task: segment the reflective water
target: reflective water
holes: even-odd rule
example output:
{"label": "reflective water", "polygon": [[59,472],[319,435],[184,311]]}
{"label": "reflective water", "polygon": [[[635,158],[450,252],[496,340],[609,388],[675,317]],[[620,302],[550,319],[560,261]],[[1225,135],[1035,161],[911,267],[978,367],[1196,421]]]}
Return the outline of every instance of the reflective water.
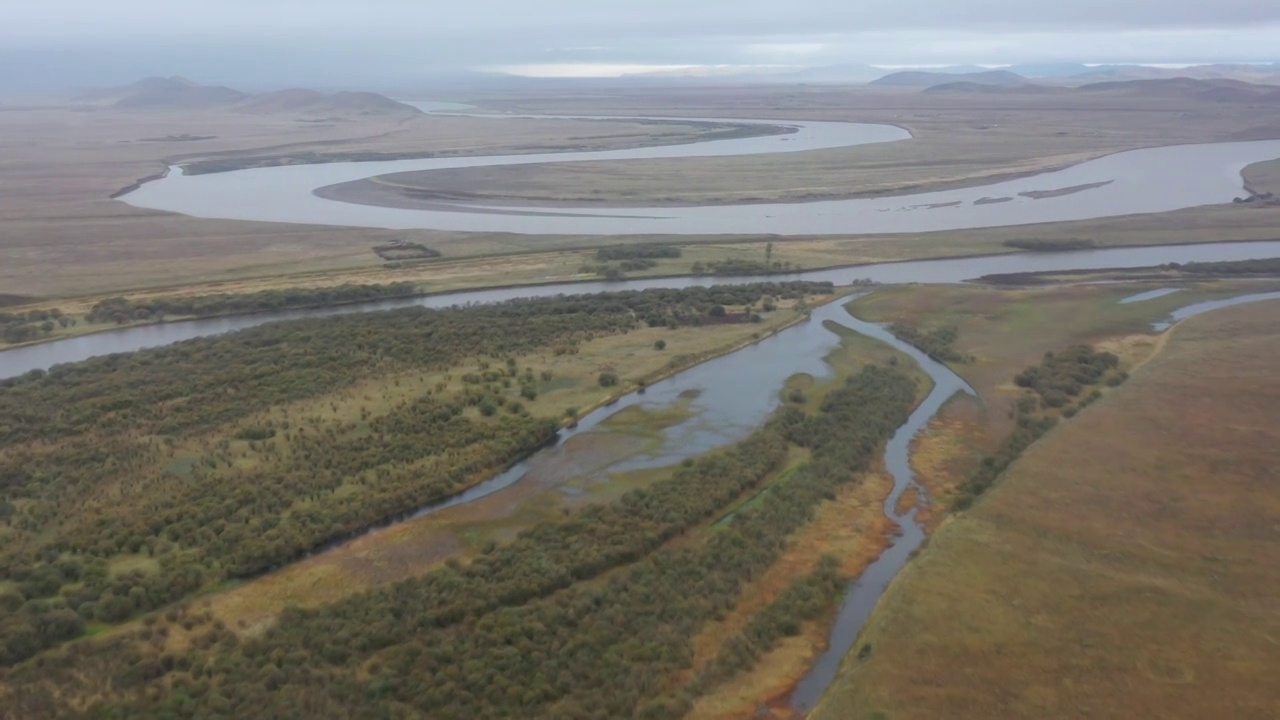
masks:
{"label": "reflective water", "polygon": [[[949,399],[958,393],[977,395],[966,382],[947,367],[900,340],[879,326],[849,317],[846,312],[843,324],[889,345],[910,356],[933,380],[934,386],[928,396],[896,432],[886,447],[885,466],[894,479],[893,490],[883,503],[883,514],[895,522],[899,530],[892,543],[850,586],[841,604],[828,640],[828,646],[790,696],[790,705],[799,712],[806,712],[814,706],[834,677],[842,660],[852,647],[862,627],[888,584],[924,540],[924,530],[915,520],[920,504],[927,502],[927,496],[916,482],[909,460],[910,443]],[[902,494],[913,486],[919,491],[917,504],[900,513],[896,509]]]}
{"label": "reflective water", "polygon": [[1153,323],[1152,328],[1158,331],[1163,331],[1168,329],[1177,322],[1207,312],[1218,309],[1267,300],[1280,299],[1280,291],[1247,294],[1224,299],[1205,301],[1182,307],[1171,314],[1168,320]]}
{"label": "reflective water", "polygon": [[[529,234],[773,234],[902,233],[1054,222],[1156,212],[1228,202],[1245,193],[1240,171],[1250,163],[1280,158],[1280,140],[1174,146],[1121,152],[1058,171],[978,187],[891,197],[799,203],[771,203],[693,207],[608,208],[590,207],[559,209],[468,206],[410,209],[355,204],[316,197],[315,189],[387,174],[454,168],[590,161],[747,155],[818,150],[909,139],[909,132],[894,126],[831,122],[719,119],[705,121],[788,126],[795,133],[623,150],[285,166],[186,177],[175,167],[166,178],[150,182],[120,199],[133,205],[199,217],[386,228],[420,228]],[[532,116],[502,116],[517,122]],[[1034,196],[1059,191],[1057,197]]]}
{"label": "reflective water", "polygon": [[1117,304],[1131,304],[1155,299],[1179,292],[1182,288],[1161,288],[1139,293],[1119,300]]}
{"label": "reflective water", "polygon": [[1171,262],[1181,263],[1254,259],[1280,257],[1280,241],[1143,247],[1051,253],[1036,253],[890,263],[762,277],[711,278],[707,277],[656,278],[609,282],[568,283],[458,292],[424,297],[371,302],[331,308],[277,312],[177,322],[120,329],[0,352],[0,379],[100,355],[134,351],[200,337],[221,334],[282,320],[391,309],[413,306],[444,307],[457,304],[498,302],[512,299],[610,291],[793,280],[829,281],[841,286],[863,279],[886,284],[909,283],[957,283],[991,274],[1156,266]]}

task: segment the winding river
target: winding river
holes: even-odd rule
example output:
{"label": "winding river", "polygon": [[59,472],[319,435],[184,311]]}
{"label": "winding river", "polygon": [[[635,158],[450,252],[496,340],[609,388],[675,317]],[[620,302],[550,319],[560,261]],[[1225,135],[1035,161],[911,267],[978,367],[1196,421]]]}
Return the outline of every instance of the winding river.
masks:
{"label": "winding river", "polygon": [[[1244,194],[1241,170],[1251,163],[1280,158],[1280,140],[1182,145],[1121,152],[1056,171],[978,187],[897,196],[798,203],[770,203],[683,207],[613,208],[590,207],[559,209],[458,205],[408,209],[343,202],[318,196],[316,191],[340,184],[391,174],[445,169],[575,162],[752,155],[823,150],[875,143],[909,141],[910,133],[899,127],[856,123],[715,118],[613,118],[623,120],[671,120],[781,126],[793,131],[786,134],[610,151],[552,153],[281,166],[188,176],[175,166],[164,178],[148,182],[120,199],[135,206],[209,218],[385,228],[570,235],[677,234],[760,234],[795,235],[908,233],[1066,221],[1168,211],[1229,201]],[[528,119],[546,116],[496,116]]]}
{"label": "winding river", "polygon": [[[832,123],[797,123],[793,134],[633,151],[284,167],[189,177],[174,173],[126,197],[133,204],[201,216],[350,225],[568,233],[898,232],[1046,221],[1165,210],[1227,200],[1240,191],[1239,169],[1250,162],[1280,156],[1280,141],[1191,146],[1124,153],[1056,173],[978,189],[887,199],[798,205],[628,210],[625,217],[598,210],[520,216],[473,213],[465,209],[416,211],[354,205],[319,199],[311,191],[336,182],[414,169],[634,157],[671,157],[812,149],[902,139],[903,130]],[[888,444],[885,463],[895,482],[883,511],[900,529],[891,546],[848,588],[826,650],[789,698],[794,709],[805,712],[817,702],[886,586],[925,537],[915,518],[918,506],[898,513],[898,500],[915,482],[909,463],[909,442],[953,395],[974,392],[958,375],[876,326],[849,316],[841,300],[814,310],[810,320],[741,350],[683,372],[588,415],[556,445],[543,450],[504,473],[457,496],[405,515],[418,518],[511,490],[525,478],[570,452],[574,436],[601,431],[603,420],[630,406],[655,409],[687,401],[691,417],[665,430],[658,446],[639,457],[592,470],[597,476],[622,469],[668,465],[744,438],[777,407],[784,380],[800,371],[822,378],[831,372],[821,360],[840,340],[825,324],[836,323],[886,343],[911,356],[933,380],[933,389]],[[765,277],[647,279],[608,283],[577,283],[472,291],[329,308],[178,322],[123,329],[0,352],[0,379],[108,353],[131,352],[284,320],[415,306],[440,307],[562,294],[804,279],[847,285],[858,279],[886,283],[956,283],[991,274],[1150,266],[1171,262],[1217,261],[1280,257],[1280,241],[1093,250],[893,263]],[[1040,201],[1016,195],[1028,189],[1048,190],[1102,181],[1108,185]],[[972,204],[995,193],[1013,194],[1009,202]],[[960,205],[936,207],[945,196]],[[1280,297],[1270,292],[1250,299]]]}

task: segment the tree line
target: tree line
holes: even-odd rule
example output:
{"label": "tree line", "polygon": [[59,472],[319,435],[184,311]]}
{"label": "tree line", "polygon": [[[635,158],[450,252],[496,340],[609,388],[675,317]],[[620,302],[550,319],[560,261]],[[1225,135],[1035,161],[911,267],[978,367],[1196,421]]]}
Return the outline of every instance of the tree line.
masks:
{"label": "tree line", "polygon": [[94,304],[86,317],[89,322],[122,324],[132,322],[159,319],[169,316],[188,317],[207,317],[277,311],[292,309],[320,307],[413,296],[421,293],[411,281],[384,284],[345,284],[340,286],[312,288],[298,287],[258,291],[251,293],[227,293],[187,296],[166,296],[142,299],[119,297],[109,298]]}
{"label": "tree line", "polygon": [[954,345],[959,336],[955,324],[927,330],[922,330],[906,323],[896,322],[889,325],[889,331],[896,337],[920,350],[936,361],[943,363],[962,363],[969,362],[971,358],[959,352]]}
{"label": "tree line", "polygon": [[1011,464],[1033,443],[1057,425],[1060,417],[1072,417],[1081,409],[1102,397],[1099,385],[1117,386],[1128,377],[1118,369],[1119,358],[1111,353],[1098,351],[1088,345],[1074,345],[1058,353],[1048,352],[1039,364],[1027,368],[1015,377],[1015,384],[1029,391],[1016,402],[1013,412],[1015,427],[994,453],[985,456],[960,489],[960,493],[953,503],[954,510],[968,509],[977,498],[988,490]]}

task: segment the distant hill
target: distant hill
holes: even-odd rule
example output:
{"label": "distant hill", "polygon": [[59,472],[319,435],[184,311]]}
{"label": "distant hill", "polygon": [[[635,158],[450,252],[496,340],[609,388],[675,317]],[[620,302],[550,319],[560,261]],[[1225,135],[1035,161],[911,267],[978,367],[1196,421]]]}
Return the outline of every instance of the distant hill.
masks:
{"label": "distant hill", "polygon": [[1040,64],[1023,64],[1010,66],[1004,69],[1027,78],[1060,78],[1081,75],[1089,72],[1093,69],[1082,63],[1044,63]]}
{"label": "distant hill", "polygon": [[1280,87],[1226,79],[1202,80],[1184,77],[1180,78],[1100,82],[1074,87],[1028,83],[1019,85],[987,85],[970,82],[948,82],[925,88],[921,93],[934,94],[979,94],[1022,95],[1111,96],[1119,98],[1167,98],[1226,103],[1263,104],[1268,105],[1280,103]]}
{"label": "distant hill", "polygon": [[963,73],[935,72],[931,71],[904,71],[892,73],[873,81],[869,85],[887,87],[913,87],[924,88],[953,83],[969,83],[985,85],[1011,86],[1029,83],[1027,78],[1006,70],[990,70],[981,72]]}
{"label": "distant hill", "polygon": [[235,104],[232,109],[238,112],[265,114],[290,113],[294,114],[347,116],[354,115],[412,115],[421,114],[418,109],[376,93],[366,92],[340,92],[328,94],[308,89],[290,89],[254,95]]}
{"label": "distant hill", "polygon": [[1013,95],[1039,95],[1072,93],[1072,88],[1028,83],[1013,85],[996,85],[971,82],[949,82],[925,88],[922,92],[929,94],[966,93]]}
{"label": "distant hill", "polygon": [[1104,93],[1128,96],[1183,98],[1215,102],[1235,102],[1244,103],[1257,102],[1269,104],[1280,98],[1280,90],[1273,86],[1226,79],[1212,79],[1206,80],[1181,77],[1177,78],[1092,83],[1075,88],[1075,92],[1097,94]]}
{"label": "distant hill", "polygon": [[375,93],[361,92],[326,93],[308,89],[294,89],[256,94],[247,93],[221,86],[205,86],[177,76],[168,78],[150,77],[125,86],[91,91],[77,96],[76,101],[106,108],[124,110],[168,110],[172,111],[213,110],[259,114],[295,114],[325,116],[420,115],[417,109]]}
{"label": "distant hill", "polygon": [[167,109],[196,110],[227,106],[246,99],[249,95],[230,88],[219,86],[203,86],[181,77],[174,76],[168,78],[154,77],[146,78],[126,86],[94,91],[79,96],[76,100],[122,109]]}
{"label": "distant hill", "polygon": [[1059,78],[1064,82],[1075,84],[1088,84],[1111,81],[1162,80],[1185,78],[1200,80],[1234,80],[1262,84],[1280,84],[1280,69],[1273,65],[1209,64],[1179,68],[1170,68],[1133,65],[1114,65],[1093,67],[1080,74]]}

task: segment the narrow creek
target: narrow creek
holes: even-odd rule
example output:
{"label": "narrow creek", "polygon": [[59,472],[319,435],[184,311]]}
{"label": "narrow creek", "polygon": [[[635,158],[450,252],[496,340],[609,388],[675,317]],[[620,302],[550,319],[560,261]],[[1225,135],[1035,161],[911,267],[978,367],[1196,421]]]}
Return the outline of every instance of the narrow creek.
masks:
{"label": "narrow creek", "polygon": [[[828,647],[794,689],[789,699],[792,708],[802,714],[812,709],[833,679],[844,656],[849,652],[868,617],[889,583],[925,538],[924,530],[916,520],[917,513],[928,500],[927,493],[916,482],[910,463],[910,444],[947,402],[957,394],[977,395],[970,385],[948,367],[899,339],[880,326],[860,320],[846,313],[838,322],[910,356],[935,384],[925,399],[891,438],[885,449],[885,466],[893,480],[893,489],[883,502],[883,513],[897,525],[898,532],[887,549],[852,582],[846,592],[829,635]],[[917,489],[916,502],[901,513],[897,507],[902,496],[910,488]]]}

